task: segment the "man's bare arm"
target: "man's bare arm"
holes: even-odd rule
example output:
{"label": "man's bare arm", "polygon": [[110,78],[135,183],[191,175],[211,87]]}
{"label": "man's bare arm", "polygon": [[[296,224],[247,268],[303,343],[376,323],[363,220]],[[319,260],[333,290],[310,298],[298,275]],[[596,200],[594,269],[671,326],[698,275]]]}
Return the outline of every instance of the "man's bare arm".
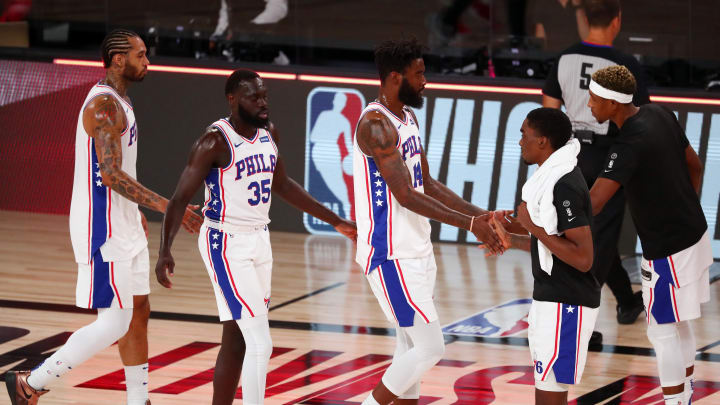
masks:
{"label": "man's bare arm", "polygon": [[122,135],[127,125],[127,119],[123,110],[118,101],[110,95],[101,95],[94,98],[86,107],[83,113],[83,125],[86,131],[95,141],[95,152],[97,156],[103,184],[109,187],[114,191],[131,201],[159,212],[164,212],[167,203],[166,199],[146,188],[122,170]]}
{"label": "man's bare arm", "polygon": [[542,101],[542,103],[543,107],[560,109],[563,103],[562,100],[543,94]]}
{"label": "man's bare arm", "polygon": [[[430,174],[429,165],[424,150],[421,150],[421,161],[423,181],[424,193],[432,197],[441,202],[446,206],[452,209],[471,216],[479,216],[487,214],[489,212],[474,205],[462,198],[444,184],[434,179]],[[413,111],[409,110],[415,122],[418,122],[417,117]]]}
{"label": "man's bare arm", "polygon": [[538,226],[534,224],[527,210],[526,202],[522,202],[516,211],[518,214],[518,219],[527,230],[541,242],[557,257],[574,268],[582,272],[586,272],[590,270],[593,264],[594,254],[594,249],[592,235],[590,226],[583,226],[569,229],[564,232],[563,236],[553,235],[548,235],[543,227]]}
{"label": "man's bare arm", "polygon": [[690,144],[686,148],[685,153],[686,161],[691,182],[695,190],[699,195],[703,171],[703,166],[697,154],[694,150]]}
{"label": "man's bare arm", "polygon": [[422,216],[460,228],[470,230],[493,250],[501,251],[501,245],[497,236],[490,228],[486,220],[473,221],[473,216],[459,212],[447,206],[440,201],[428,195],[415,191],[411,183],[410,175],[397,148],[397,132],[384,115],[378,112],[370,111],[363,117],[358,128],[357,139],[361,150],[367,155],[372,157],[387,185],[393,195],[402,206]]}
{"label": "man's bare arm", "polygon": [[421,160],[423,179],[423,186],[426,194],[441,202],[448,207],[454,210],[473,216],[479,216],[488,214],[488,211],[474,205],[460,197],[448,187],[442,183],[434,179],[429,173],[429,166],[424,151],[421,151]]}
{"label": "man's bare arm", "polygon": [[599,214],[610,199],[619,189],[621,185],[616,181],[601,177],[596,180],[591,189],[590,193],[592,208],[592,215],[594,216]]}
{"label": "man's bare arm", "polygon": [[159,283],[169,289],[172,285],[168,276],[174,274],[174,260],[171,254],[171,247],[180,225],[188,214],[187,205],[210,171],[214,167],[224,167],[230,160],[230,151],[222,134],[217,129],[210,129],[192,145],[188,162],[181,175],[174,193],[167,206],[161,229],[161,238],[158,261],[156,265],[156,275]]}
{"label": "man's bare arm", "polygon": [[[307,213],[333,226],[338,232],[352,240],[355,241],[357,236],[356,224],[339,216],[318,201],[307,192],[303,187],[290,177],[289,177],[285,168],[285,163],[280,153],[278,153],[272,185],[272,192],[278,195],[286,202],[299,210]],[[279,149],[279,134],[275,126],[271,123],[269,126],[269,131]]]}

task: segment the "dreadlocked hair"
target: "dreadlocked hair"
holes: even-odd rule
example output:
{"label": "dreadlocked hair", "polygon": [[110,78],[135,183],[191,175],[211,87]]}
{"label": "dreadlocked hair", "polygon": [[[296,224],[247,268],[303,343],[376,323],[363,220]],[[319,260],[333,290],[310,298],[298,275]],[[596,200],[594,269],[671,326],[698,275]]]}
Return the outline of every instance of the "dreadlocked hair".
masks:
{"label": "dreadlocked hair", "polygon": [[615,91],[624,94],[634,94],[637,86],[636,81],[633,75],[626,66],[619,65],[614,65],[596,71],[592,76],[592,80],[607,89]]}
{"label": "dreadlocked hair", "polygon": [[108,34],[103,40],[101,46],[102,58],[105,69],[111,66],[113,56],[116,54],[126,53],[131,49],[131,45],[129,39],[133,37],[139,37],[139,35],[131,30],[123,29],[115,29]]}

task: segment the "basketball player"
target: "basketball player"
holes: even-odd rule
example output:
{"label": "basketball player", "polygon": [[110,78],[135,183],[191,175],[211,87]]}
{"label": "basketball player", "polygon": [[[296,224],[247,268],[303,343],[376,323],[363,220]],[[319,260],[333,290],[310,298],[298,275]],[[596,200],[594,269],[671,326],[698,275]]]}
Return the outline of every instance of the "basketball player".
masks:
{"label": "basketball player", "polygon": [[[136,179],[136,160],[138,144],[138,132],[133,108],[127,93],[129,84],[143,80],[148,64],[145,45],[138,35],[128,30],[114,30],[102,41],[102,57],[106,72],[106,78],[91,88],[79,115],[76,136],[74,182],[70,213],[70,234],[79,274],[76,291],[76,306],[98,309],[97,320],[72,334],[66,344],[33,371],[8,372],[6,381],[12,405],[36,404],[39,396],[48,392],[45,387],[105,348],[119,340],[118,346],[125,369],[128,405],[149,404],[147,387],[148,375],[147,325],[149,314],[149,263],[146,234],[147,224],[137,205],[163,212],[168,201],[141,185]],[[190,232],[197,232],[201,224],[200,216],[187,209],[183,217],[183,224]]]}
{"label": "basketball player", "polygon": [[436,267],[431,244],[429,218],[471,231],[479,240],[484,241],[492,252],[502,253],[501,242],[489,224],[487,212],[463,200],[445,186],[430,177],[416,118],[410,107],[420,108],[423,103],[422,93],[425,83],[422,48],[415,40],[385,41],[375,49],[375,59],[381,81],[378,98],[364,109],[358,124],[353,153],[353,169],[356,220],[358,224],[358,245],[356,259],[363,269],[386,317],[397,326],[397,346],[392,363],[372,393],[362,404],[418,404],[420,377],[440,359],[444,352],[444,342],[433,300]]}
{"label": "basketball player", "polygon": [[698,198],[703,169],[700,161],[673,113],[661,106],[649,104],[639,107],[632,104],[632,97],[636,89],[636,82],[631,72],[624,66],[610,66],[594,73],[589,87],[590,97],[588,104],[594,117],[601,123],[611,119],[621,130],[614,145],[610,147],[605,167],[590,191],[594,213],[600,212],[622,185],[625,191],[631,214],[638,231],[643,253],[641,264],[642,291],[648,322],[647,335],[655,350],[662,389],[667,405],[687,404],[691,402],[696,341],[689,321],[701,317],[700,304],[709,300],[709,267],[713,261],[707,223]]}
{"label": "basketball player", "polygon": [[180,225],[185,208],[197,189],[204,183],[206,199],[203,210],[205,221],[200,232],[199,247],[213,286],[223,329],[221,349],[217,359],[214,386],[213,405],[230,404],[234,399],[241,367],[243,404],[262,404],[264,398],[266,373],[272,349],[268,318],[271,284],[272,255],[267,224],[272,191],[297,208],[334,226],[337,231],[351,239],[356,240],[355,224],[340,217],[318,202],[287,174],[283,160],[277,149],[278,132],[268,117],[267,88],[256,72],[239,68],[226,81],[225,92],[231,112],[230,117],[214,122],[192,147],[188,163],[181,176],[175,192],[169,203],[163,224],[160,252],[155,271],[160,284],[170,289],[171,285],[168,275],[173,275],[174,267],[171,246]]}
{"label": "basketball player", "polygon": [[[543,106],[559,108],[564,104],[572,124],[575,137],[581,141],[581,149],[578,159],[578,164],[590,188],[602,170],[610,146],[618,135],[618,128],[610,122],[598,123],[587,107],[590,75],[597,70],[611,65],[625,65],[638,77],[642,78],[642,68],[635,58],[614,48],[613,43],[621,28],[621,15],[620,0],[584,0],[582,4],[590,30],[582,41],[563,51],[547,79],[543,91]],[[594,239],[598,250],[592,271],[602,285],[606,283],[617,300],[616,319],[619,324],[633,324],[643,310],[641,292],[634,293],[627,272],[622,265],[618,251],[618,246],[625,210],[625,195],[622,191],[615,194],[606,207],[593,221]],[[647,88],[641,78],[633,98],[634,105],[642,105],[650,102]],[[590,342],[597,348],[602,342],[602,334],[595,332]]]}
{"label": "basketball player", "polygon": [[579,383],[583,373],[590,339],[598,312],[601,287],[591,271],[594,255],[590,194],[576,160],[581,147],[576,139],[571,139],[572,129],[570,121],[564,113],[555,108],[538,108],[529,113],[521,128],[522,135],[520,142],[522,159],[528,164],[538,164],[538,168],[523,186],[522,193],[523,201],[517,209],[518,221],[531,235],[511,234],[511,246],[531,252],[532,270],[534,280],[533,299],[529,315],[528,339],[534,367],[535,385],[535,403],[544,405],[567,404],[568,386]]}

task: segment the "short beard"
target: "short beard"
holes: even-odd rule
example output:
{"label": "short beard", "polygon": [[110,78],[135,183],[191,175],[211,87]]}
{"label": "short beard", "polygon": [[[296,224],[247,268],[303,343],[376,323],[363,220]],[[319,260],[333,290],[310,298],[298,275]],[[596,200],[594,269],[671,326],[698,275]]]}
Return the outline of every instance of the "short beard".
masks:
{"label": "short beard", "polygon": [[421,96],[420,91],[415,91],[405,77],[402,79],[401,85],[398,92],[398,99],[404,104],[413,108],[422,108],[424,103],[424,98]]}
{"label": "short beard", "polygon": [[253,115],[248,112],[238,105],[237,111],[238,117],[248,124],[254,127],[259,128],[267,128],[269,121],[269,116],[265,119]]}
{"label": "short beard", "polygon": [[123,76],[127,81],[132,82],[141,82],[143,81],[145,76],[141,76],[141,74],[142,70],[135,70],[131,68],[127,67],[126,68],[124,74],[123,72]]}

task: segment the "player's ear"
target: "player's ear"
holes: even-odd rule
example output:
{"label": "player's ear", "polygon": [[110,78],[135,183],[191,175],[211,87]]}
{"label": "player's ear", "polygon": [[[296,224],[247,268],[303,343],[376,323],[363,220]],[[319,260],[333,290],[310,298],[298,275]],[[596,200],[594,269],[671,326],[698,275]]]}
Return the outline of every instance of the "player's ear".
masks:
{"label": "player's ear", "polygon": [[549,144],[549,138],[548,138],[545,136],[538,136],[538,146],[542,149],[546,148]]}
{"label": "player's ear", "polygon": [[115,54],[114,54],[111,61],[112,61],[111,65],[116,65],[120,67],[123,67],[125,62],[126,57],[126,53],[117,53]]}
{"label": "player's ear", "polygon": [[391,71],[389,77],[393,84],[398,85],[401,83],[402,79],[402,74],[398,72],[394,71]]}

